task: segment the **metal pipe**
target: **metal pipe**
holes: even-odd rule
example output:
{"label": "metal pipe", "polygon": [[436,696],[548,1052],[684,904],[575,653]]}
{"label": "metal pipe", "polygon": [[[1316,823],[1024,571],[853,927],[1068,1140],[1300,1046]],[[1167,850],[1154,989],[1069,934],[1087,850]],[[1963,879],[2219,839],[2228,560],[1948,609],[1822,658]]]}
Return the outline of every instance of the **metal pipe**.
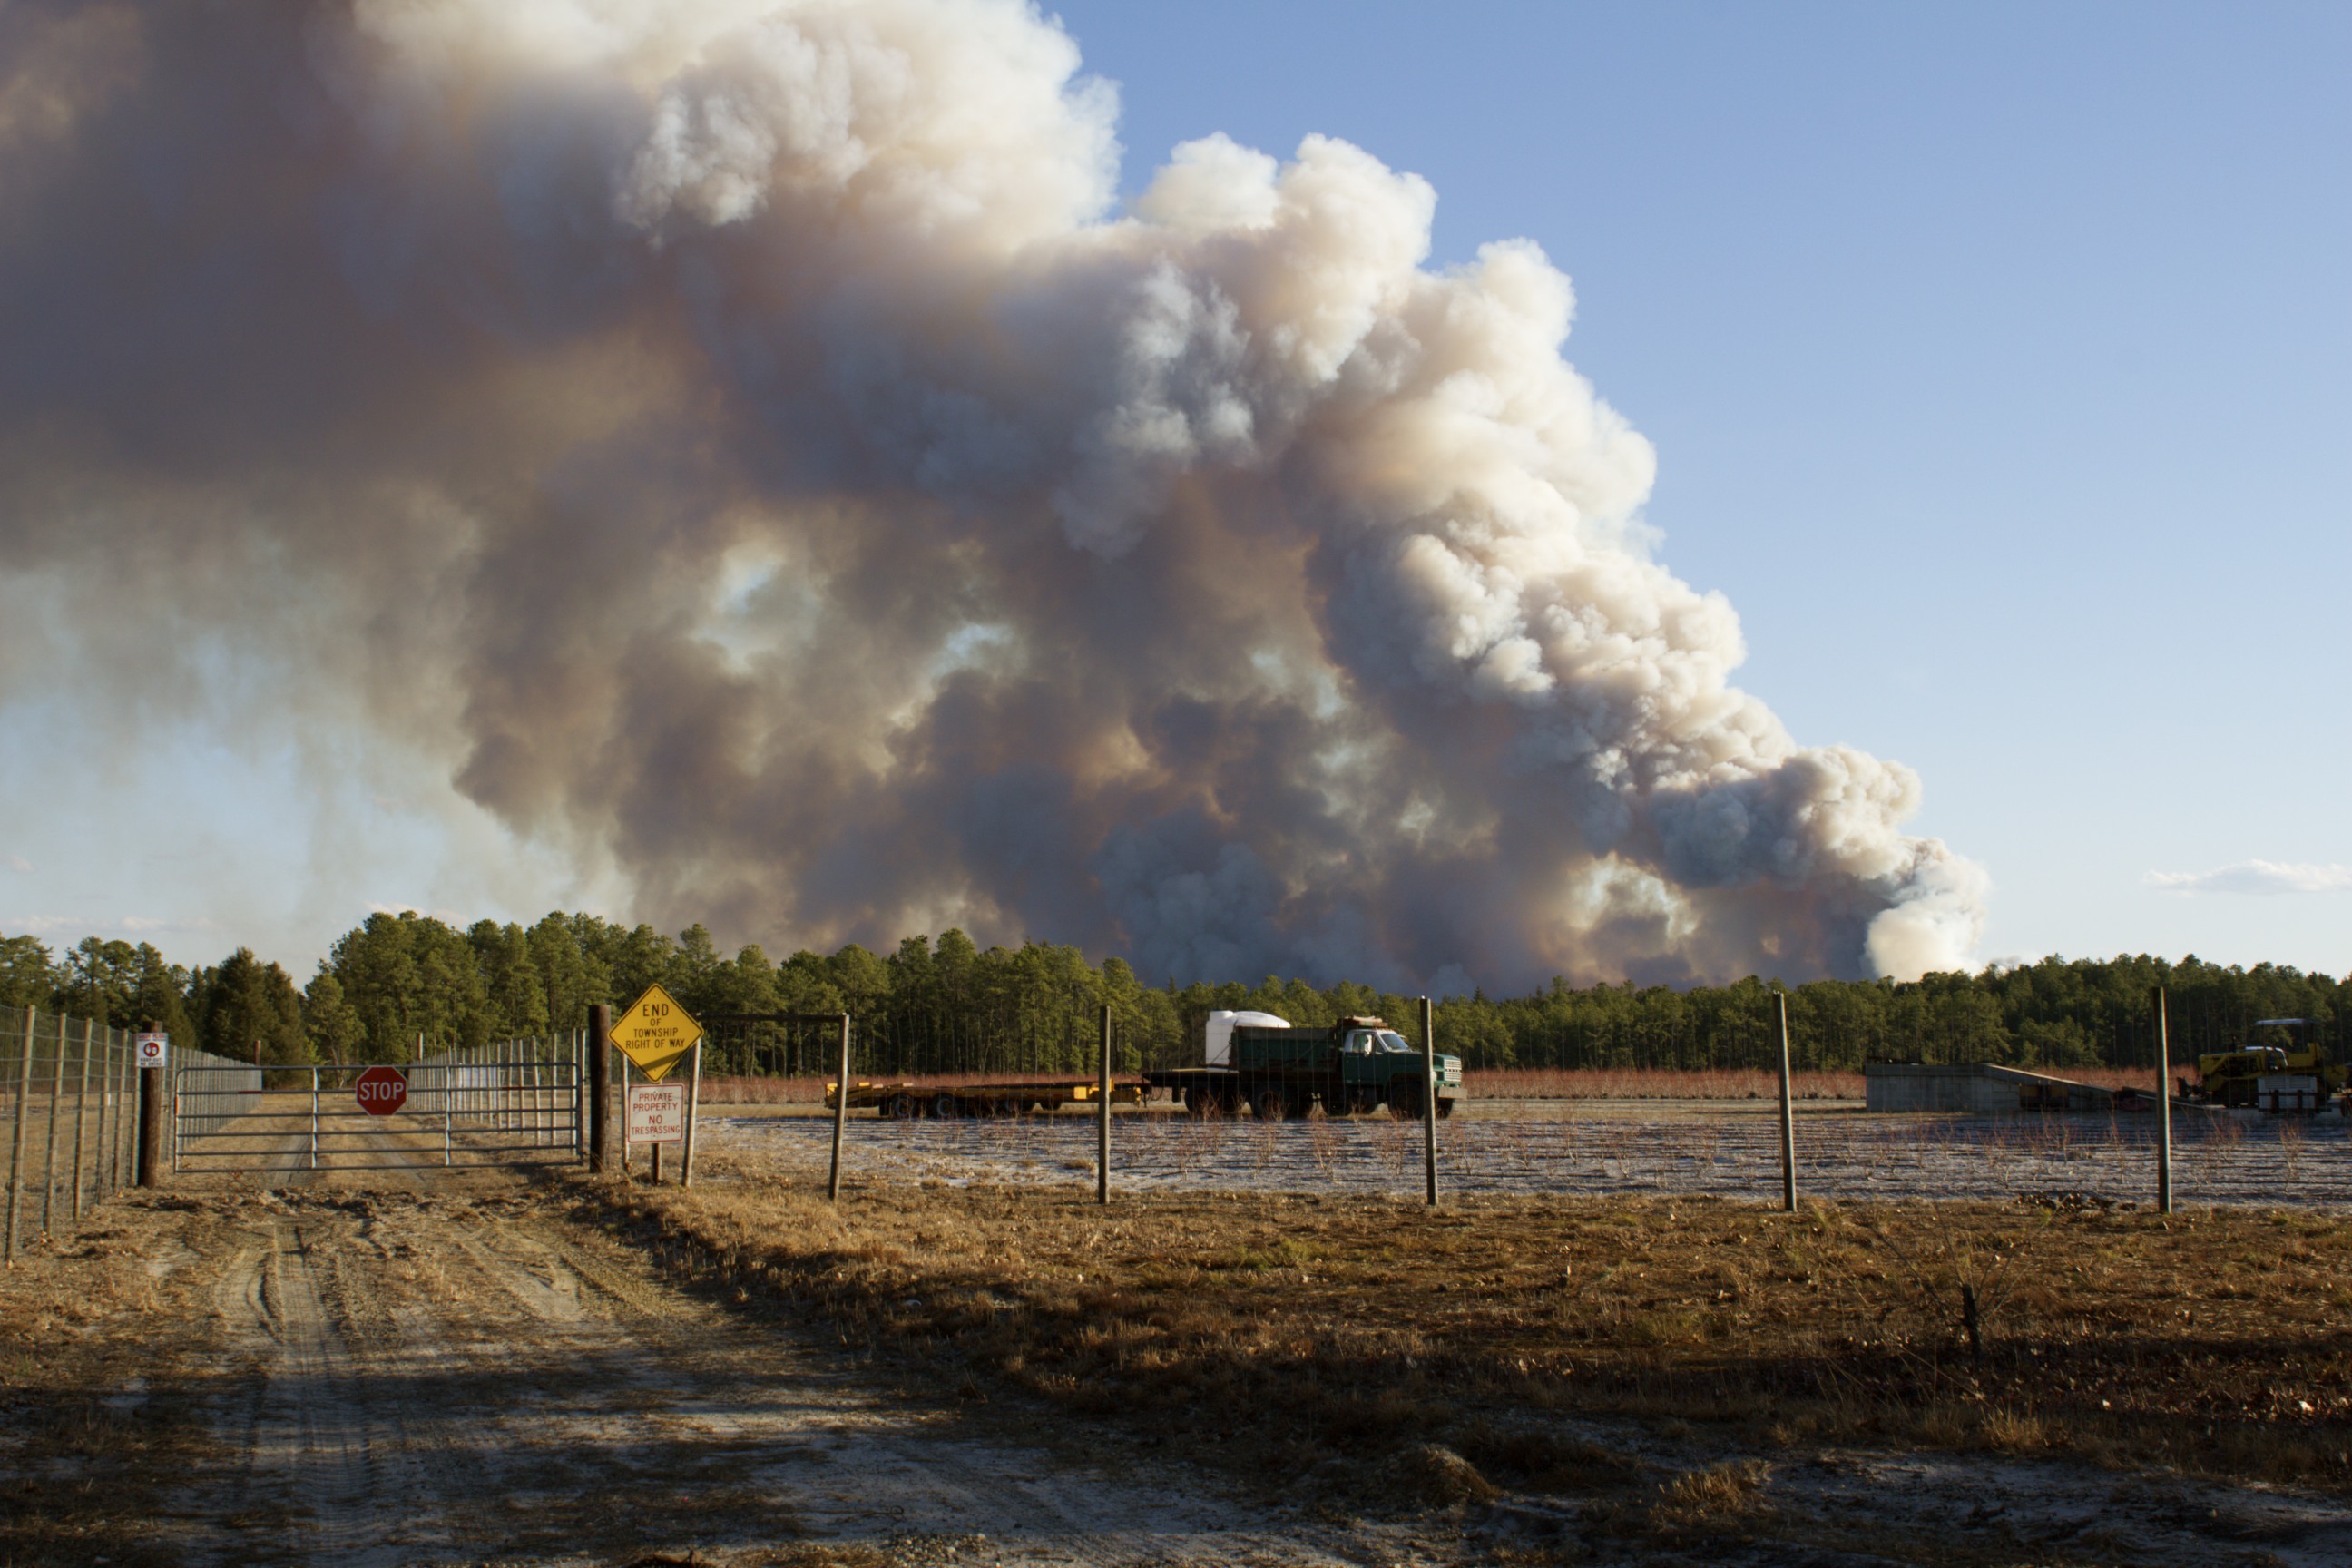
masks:
{"label": "metal pipe", "polygon": [[319,1129],[320,1080],[320,1068],[314,1065],[311,1068],[310,1137],[310,1168],[314,1171],[319,1169]]}
{"label": "metal pipe", "polygon": [[1798,1207],[1794,1140],[1791,1058],[1786,992],[1775,992],[1780,1039],[1780,1110],[1783,1185],[1783,1209],[1793,1214]]}

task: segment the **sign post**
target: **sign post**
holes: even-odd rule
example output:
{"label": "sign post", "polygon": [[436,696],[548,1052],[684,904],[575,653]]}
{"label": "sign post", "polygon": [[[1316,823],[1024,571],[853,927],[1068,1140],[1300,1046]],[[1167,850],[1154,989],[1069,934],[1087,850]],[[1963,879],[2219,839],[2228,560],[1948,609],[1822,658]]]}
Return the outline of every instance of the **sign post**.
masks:
{"label": "sign post", "polygon": [[[654,1086],[661,1083],[680,1059],[691,1055],[695,1060],[691,1077],[698,1090],[702,1028],[657,983],[649,986],[611,1027],[612,1041]],[[674,1142],[690,1152],[690,1136],[655,1139],[638,1137],[636,1118],[641,1089],[629,1090],[629,1124],[625,1141],[624,1165],[626,1169],[626,1144],[643,1142],[652,1146],[652,1174],[656,1183],[660,1179],[662,1146]],[[681,1128],[692,1104],[682,1085],[667,1091],[677,1095]]]}
{"label": "sign post", "polygon": [[682,1147],[689,1137],[689,1117],[692,1108],[685,1084],[629,1084],[628,1089],[628,1140],[654,1149],[654,1180],[661,1180],[661,1146]]}

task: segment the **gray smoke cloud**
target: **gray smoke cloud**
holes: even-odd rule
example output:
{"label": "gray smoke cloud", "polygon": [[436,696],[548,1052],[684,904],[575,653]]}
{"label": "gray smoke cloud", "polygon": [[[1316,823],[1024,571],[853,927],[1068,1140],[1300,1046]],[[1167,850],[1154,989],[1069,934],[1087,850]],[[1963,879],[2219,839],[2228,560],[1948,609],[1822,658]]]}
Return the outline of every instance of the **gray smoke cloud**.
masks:
{"label": "gray smoke cloud", "polygon": [[1500,242],[1457,269],[1426,266],[1433,191],[1345,142],[1311,136],[1285,162],[1216,136],[1179,148],[1136,202],[1117,203],[1116,95],[1030,6],[988,0],[415,0],[310,8],[12,5],[0,21],[0,510],[7,574],[159,629],[120,700],[166,704],[227,659],[325,734],[353,728],[443,759],[455,787],[524,836],[617,863],[646,913],[777,944],[877,942],[959,923],[986,942],[1032,934],[1128,955],[1150,978],[1294,973],[1410,984],[1917,972],[1965,963],[1981,928],[1981,871],[1901,826],[1919,804],[1916,776],[1847,746],[1803,747],[1729,678],[1744,653],[1733,609],[1661,566],[1641,520],[1654,452],[1562,358],[1572,289],[1532,243]]}

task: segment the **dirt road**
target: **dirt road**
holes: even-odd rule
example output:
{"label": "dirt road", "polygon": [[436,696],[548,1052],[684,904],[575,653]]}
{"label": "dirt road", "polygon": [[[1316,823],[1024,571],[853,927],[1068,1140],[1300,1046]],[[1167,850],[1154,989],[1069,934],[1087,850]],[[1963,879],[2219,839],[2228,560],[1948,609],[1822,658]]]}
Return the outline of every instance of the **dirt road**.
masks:
{"label": "dirt road", "polygon": [[32,1561],[395,1563],[462,1562],[616,1563],[656,1552],[719,1562],[862,1562],[884,1549],[895,1559],[1100,1563],[1178,1559],[1307,1563],[1360,1561],[1374,1534],[1262,1517],[1222,1502],[1213,1482],[1095,1445],[1088,1453],[1018,1438],[1020,1412],[893,1395],[796,1326],[730,1310],[658,1283],[641,1257],[576,1222],[561,1190],[483,1175],[458,1191],[307,1186],[274,1193],[230,1188],[125,1203],[79,1255],[37,1263],[54,1299],[37,1319],[100,1384],[99,1405],[120,1425],[158,1424],[168,1435],[127,1466],[102,1443],[78,1456],[34,1441],[0,1453],[37,1510],[44,1488],[96,1478],[141,1516],[60,1517]]}
{"label": "dirt road", "polygon": [[[2330,1562],[2348,1523],[2342,1508],[2294,1496],[1952,1457],[1818,1454],[1773,1465],[1742,1458],[1673,1478],[1705,1456],[1656,1454],[1646,1502],[1470,1494],[1339,1508],[1315,1478],[1244,1478],[1190,1465],[1121,1425],[1076,1421],[971,1387],[908,1390],[905,1373],[859,1363],[782,1301],[673,1285],[663,1258],[604,1230],[593,1190],[570,1176],[324,1174],[271,1190],[214,1177],[117,1201],[0,1279],[0,1563],[705,1564],[857,1568],[952,1563],[1352,1564],[1680,1561],[1677,1518],[1705,1521],[1710,1560],[1756,1563]],[[1388,1456],[1365,1456],[1372,1479],[1398,1473]]]}

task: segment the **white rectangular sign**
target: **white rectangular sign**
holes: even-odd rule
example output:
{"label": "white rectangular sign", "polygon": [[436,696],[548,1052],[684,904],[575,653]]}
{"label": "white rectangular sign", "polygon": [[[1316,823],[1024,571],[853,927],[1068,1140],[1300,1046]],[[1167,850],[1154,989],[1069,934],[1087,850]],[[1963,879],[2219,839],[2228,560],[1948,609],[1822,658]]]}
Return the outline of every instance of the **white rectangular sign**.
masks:
{"label": "white rectangular sign", "polygon": [[168,1052],[168,1035],[163,1033],[140,1033],[135,1036],[135,1053],[137,1064],[141,1068],[158,1068],[165,1065]]}
{"label": "white rectangular sign", "polygon": [[633,1085],[628,1089],[625,1139],[632,1144],[678,1144],[684,1142],[688,1097],[685,1084],[667,1085]]}

